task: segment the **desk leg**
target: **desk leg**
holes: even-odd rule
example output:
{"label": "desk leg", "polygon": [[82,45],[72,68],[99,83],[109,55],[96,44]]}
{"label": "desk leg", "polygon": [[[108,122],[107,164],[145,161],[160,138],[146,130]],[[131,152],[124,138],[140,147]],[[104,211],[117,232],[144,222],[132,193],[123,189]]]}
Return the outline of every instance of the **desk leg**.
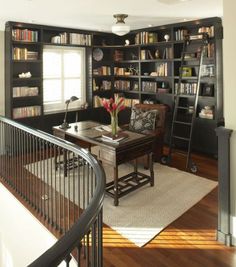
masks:
{"label": "desk leg", "polygon": [[150,173],[150,185],[153,186],[154,186],[154,178],[153,163],[153,153],[150,153],[148,156],[149,165]]}
{"label": "desk leg", "polygon": [[118,206],[119,205],[118,190],[118,166],[117,166],[115,167],[114,168],[114,206]]}

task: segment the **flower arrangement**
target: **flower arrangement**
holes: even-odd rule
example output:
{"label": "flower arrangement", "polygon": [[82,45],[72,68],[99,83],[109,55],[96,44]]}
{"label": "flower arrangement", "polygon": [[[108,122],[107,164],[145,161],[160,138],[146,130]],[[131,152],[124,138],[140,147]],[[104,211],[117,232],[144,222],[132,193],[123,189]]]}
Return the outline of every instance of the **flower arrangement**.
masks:
{"label": "flower arrangement", "polygon": [[113,98],[115,99],[111,98],[109,100],[103,99],[102,103],[104,107],[110,114],[111,118],[111,122],[112,134],[113,136],[117,135],[118,117],[118,113],[125,108],[125,107],[124,103],[123,105],[124,99],[123,97],[120,98],[118,97]]}

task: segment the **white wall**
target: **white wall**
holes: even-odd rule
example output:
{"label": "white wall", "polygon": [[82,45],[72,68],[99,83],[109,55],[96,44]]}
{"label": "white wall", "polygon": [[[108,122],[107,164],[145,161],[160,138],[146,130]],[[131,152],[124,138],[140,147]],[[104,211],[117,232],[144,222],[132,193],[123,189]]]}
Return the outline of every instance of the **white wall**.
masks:
{"label": "white wall", "polygon": [[[0,266],[9,267],[25,267],[35,259],[56,242],[56,238],[25,208],[21,204],[0,182]],[[71,263],[71,267],[76,266],[74,259]],[[59,267],[65,267],[66,263],[62,263]]]}
{"label": "white wall", "polygon": [[236,244],[236,180],[236,118],[236,70],[235,66],[236,62],[236,33],[235,29],[236,21],[236,0],[223,0],[223,6],[224,10],[223,17],[224,36],[223,45],[224,74],[224,103],[225,127],[234,130],[234,131],[231,137],[231,152],[230,156],[231,166],[231,203],[232,209],[231,213],[232,217],[232,229],[234,245]]}
{"label": "white wall", "polygon": [[56,238],[43,227],[15,198],[0,182],[0,212],[1,216],[0,225],[0,266],[9,267],[21,267],[26,266],[48,248],[56,242]]}
{"label": "white wall", "polygon": [[5,99],[4,95],[5,95],[4,91],[5,86],[4,81],[4,53],[4,31],[0,31],[0,115],[4,115],[5,113]]}

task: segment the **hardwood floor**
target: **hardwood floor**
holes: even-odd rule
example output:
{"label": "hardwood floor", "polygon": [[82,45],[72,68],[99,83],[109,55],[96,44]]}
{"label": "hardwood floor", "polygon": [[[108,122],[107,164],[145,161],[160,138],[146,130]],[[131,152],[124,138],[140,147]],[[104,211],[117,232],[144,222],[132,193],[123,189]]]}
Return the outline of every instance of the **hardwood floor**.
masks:
{"label": "hardwood floor", "polygon": [[[104,267],[123,267],[127,266],[138,267],[227,267],[232,267],[236,266],[236,249],[227,247],[221,244],[216,241],[217,215],[217,187],[193,207],[170,225],[161,233],[143,248],[136,247],[109,228],[104,228]],[[217,160],[194,154],[193,158],[198,167],[198,175],[203,176],[210,179],[217,180]],[[185,162],[185,158],[174,153],[171,165],[184,170]]]}
{"label": "hardwood floor", "polygon": [[[217,199],[218,189],[216,188],[198,203],[170,225],[155,238],[144,247],[139,248],[110,228],[104,225],[104,267],[127,267],[125,266],[134,267],[232,267],[236,266],[236,248],[224,246],[216,241],[217,213],[218,206]],[[194,154],[193,159],[198,167],[198,171],[197,175],[205,177],[213,180],[217,180],[217,160],[201,155]],[[185,158],[174,152],[171,165],[184,170],[185,166]],[[43,220],[37,214],[37,212],[33,212],[41,221],[43,224]],[[22,199],[21,202],[32,210]],[[58,237],[58,233],[53,230],[53,233]],[[12,189],[13,195],[18,196]],[[51,230],[49,225],[45,225]]]}

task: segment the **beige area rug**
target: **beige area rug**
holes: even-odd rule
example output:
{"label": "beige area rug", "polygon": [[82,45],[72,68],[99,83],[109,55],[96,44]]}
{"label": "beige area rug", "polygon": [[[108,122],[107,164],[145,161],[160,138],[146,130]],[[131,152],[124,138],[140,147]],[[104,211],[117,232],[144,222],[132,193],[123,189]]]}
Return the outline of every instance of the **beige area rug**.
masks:
{"label": "beige area rug", "polygon": [[[118,207],[113,206],[113,200],[108,196],[106,196],[104,204],[104,215],[103,220],[104,222],[123,236],[131,241],[140,247],[145,245],[166,227],[198,202],[217,186],[217,182],[207,179],[173,168],[156,163],[155,162],[154,167],[155,184],[153,188],[147,185],[121,198]],[[120,165],[119,172],[122,175],[127,172],[132,170],[132,167],[127,164],[125,165]],[[113,173],[109,169],[105,166],[106,173]],[[149,172],[141,170],[147,174]]]}
{"label": "beige area rug", "polygon": [[[217,186],[217,182],[206,179],[195,175],[162,165],[155,163],[154,168],[155,183],[154,187],[147,185],[121,198],[117,207],[113,206],[113,199],[107,195],[105,198],[104,205],[103,222],[108,225],[124,237],[128,239],[139,247],[144,246],[166,227],[179,217],[185,212],[198,202],[206,195]],[[132,165],[128,164],[119,165],[119,176],[122,176],[133,170]],[[110,167],[104,166],[108,182],[111,179],[113,171]],[[140,171],[147,173],[149,172],[147,171],[140,167]],[[29,170],[32,170],[29,165],[25,167]]]}

